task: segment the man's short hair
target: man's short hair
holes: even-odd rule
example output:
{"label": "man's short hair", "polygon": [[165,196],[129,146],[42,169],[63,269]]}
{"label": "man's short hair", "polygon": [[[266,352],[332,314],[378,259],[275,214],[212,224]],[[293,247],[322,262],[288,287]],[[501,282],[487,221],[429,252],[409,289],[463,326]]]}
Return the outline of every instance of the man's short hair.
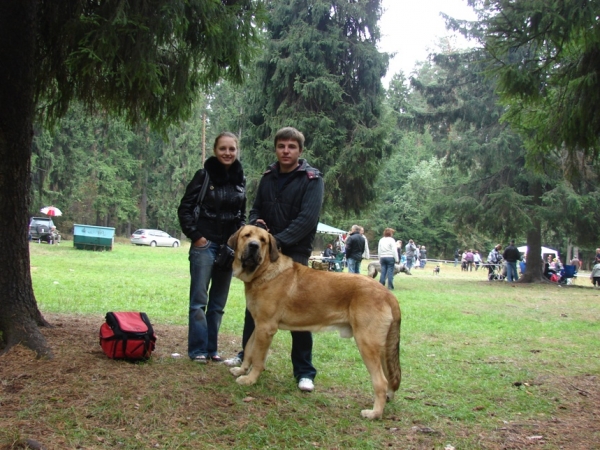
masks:
{"label": "man's short hair", "polygon": [[356,225],[352,225],[351,230],[353,232],[360,231],[360,226]]}
{"label": "man's short hair", "polygon": [[300,151],[303,151],[305,139],[304,135],[298,130],[292,127],[284,127],[277,131],[274,139],[274,143],[275,147],[276,147],[279,140],[294,140],[298,143]]}

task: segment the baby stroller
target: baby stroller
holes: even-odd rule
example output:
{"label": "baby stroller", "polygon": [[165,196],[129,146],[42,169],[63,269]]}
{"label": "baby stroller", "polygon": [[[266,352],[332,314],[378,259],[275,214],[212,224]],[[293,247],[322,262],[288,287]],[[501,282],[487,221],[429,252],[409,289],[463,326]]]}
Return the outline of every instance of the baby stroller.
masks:
{"label": "baby stroller", "polygon": [[503,263],[487,263],[486,265],[488,268],[489,273],[488,274],[488,281],[504,281],[506,275],[505,268]]}

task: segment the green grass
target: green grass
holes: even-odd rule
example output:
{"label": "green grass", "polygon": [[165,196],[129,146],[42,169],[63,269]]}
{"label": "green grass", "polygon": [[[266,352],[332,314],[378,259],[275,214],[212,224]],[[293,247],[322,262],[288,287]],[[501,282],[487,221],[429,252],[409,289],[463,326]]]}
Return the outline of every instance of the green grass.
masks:
{"label": "green grass", "polygon": [[[157,366],[168,375],[170,395],[147,396],[139,400],[109,394],[79,411],[76,404],[63,410],[51,419],[71,448],[94,439],[93,448],[108,448],[118,441],[122,448],[146,448],[157,441],[161,448],[383,448],[443,448],[447,443],[461,449],[493,448],[498,429],[507,423],[550,419],[566,401],[563,381],[600,373],[598,342],[600,338],[600,297],[585,277],[577,280],[577,286],[560,288],[554,285],[515,285],[487,281],[484,272],[465,273],[447,264],[435,278],[429,270],[415,270],[413,276],[396,275],[396,293],[403,313],[401,352],[403,379],[395,401],[386,406],[384,421],[370,422],[360,418],[360,409],[371,407],[372,393],[369,377],[353,341],[341,339],[334,333],[315,334],[313,361],[317,368],[316,391],[310,395],[299,395],[292,378],[289,359],[290,339],[287,331],[276,334],[266,370],[255,387],[242,388],[220,367],[213,365],[201,370],[185,359],[157,358],[147,365],[133,366],[132,376],[144,377],[144,367]],[[116,243],[112,252],[77,251],[67,241],[58,246],[31,244],[32,279],[37,300],[42,313],[79,314],[98,318],[98,328],[106,311],[129,310],[146,311],[154,324],[186,326],[189,282],[187,248],[148,248]],[[221,346],[227,357],[238,348],[243,324],[244,300],[242,282],[234,279],[221,330]],[[136,439],[114,430],[135,428],[140,410],[153,412],[151,432]],[[175,413],[190,396],[221,401],[209,410]],[[87,430],[83,411],[107,424],[103,429]],[[48,408],[35,402],[22,412],[22,418],[36,416]],[[435,431],[430,434],[414,433],[415,428],[428,427]],[[157,384],[157,392],[164,379],[149,381]],[[180,342],[179,352],[185,353],[185,342]],[[131,410],[131,402],[138,403],[136,412]],[[169,419],[170,428],[164,425],[166,415]],[[245,403],[247,395],[256,399]]]}

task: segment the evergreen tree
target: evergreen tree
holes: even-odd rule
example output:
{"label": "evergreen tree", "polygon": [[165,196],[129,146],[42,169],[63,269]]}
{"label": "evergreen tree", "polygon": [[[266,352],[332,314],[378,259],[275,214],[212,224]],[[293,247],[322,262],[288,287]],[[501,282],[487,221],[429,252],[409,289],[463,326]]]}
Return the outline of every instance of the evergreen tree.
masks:
{"label": "evergreen tree", "polygon": [[[448,194],[453,200],[446,205],[452,210],[456,229],[476,242],[487,236],[506,241],[510,238],[522,239],[526,237],[531,256],[541,254],[542,219],[542,195],[554,186],[557,174],[536,175],[525,166],[525,149],[519,136],[508,126],[500,122],[503,109],[495,92],[495,82],[484,75],[487,55],[481,49],[468,52],[435,55],[433,61],[440,69],[434,81],[424,84],[418,79],[413,79],[413,84],[427,101],[428,108],[414,114],[414,122],[435,131],[435,138],[442,144],[438,149],[445,154],[448,166],[468,177],[466,182],[451,186]],[[530,257],[528,261],[525,281],[541,280],[541,258]]]}
{"label": "evergreen tree", "polygon": [[272,136],[282,126],[294,126],[306,135],[305,158],[324,173],[326,189],[325,199],[326,209],[334,207],[339,211],[359,210],[375,197],[373,185],[382,160],[392,151],[386,139],[389,129],[385,126],[383,106],[384,92],[381,82],[387,68],[387,55],[379,53],[376,46],[379,38],[378,20],[381,13],[380,0],[283,0],[269,4],[266,47],[256,66],[256,74],[248,88],[247,109],[243,112],[248,121],[244,126],[243,144],[245,160],[261,171],[274,160]]}
{"label": "evergreen tree", "polygon": [[494,0],[470,0],[470,4],[478,8],[480,21],[477,27],[480,40],[484,44],[493,65],[493,72],[498,78],[498,92],[508,107],[505,116],[515,128],[521,131],[527,146],[529,163],[540,168],[549,158],[556,160],[562,157],[561,153],[564,149],[568,158],[567,175],[571,178],[579,174],[589,157],[595,159],[600,155],[600,60],[600,26],[598,22],[600,3],[596,1]]}
{"label": "evergreen tree", "polygon": [[21,0],[0,3],[0,102],[0,187],[0,224],[6,243],[0,259],[0,326],[2,353],[19,342],[35,350],[39,356],[52,356],[38,325],[47,325],[38,309],[31,282],[27,236],[33,125],[36,106],[48,124],[64,115],[73,99],[80,99],[89,111],[99,106],[101,110],[123,115],[132,123],[146,120],[155,127],[165,129],[168,124],[188,114],[197,91],[223,76],[240,81],[242,63],[250,61],[255,33],[260,24],[256,22],[257,2],[250,0],[156,0],[150,7],[146,2]]}

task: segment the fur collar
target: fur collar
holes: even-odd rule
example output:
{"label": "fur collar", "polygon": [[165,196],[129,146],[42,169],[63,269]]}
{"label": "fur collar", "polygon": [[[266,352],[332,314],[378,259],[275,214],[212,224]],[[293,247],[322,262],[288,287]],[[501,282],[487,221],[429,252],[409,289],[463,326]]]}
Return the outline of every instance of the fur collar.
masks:
{"label": "fur collar", "polygon": [[205,162],[204,166],[208,173],[212,182],[216,185],[224,185],[230,183],[235,185],[239,185],[243,184],[244,176],[243,169],[240,162],[236,159],[228,170],[221,164],[215,156],[210,156]]}

